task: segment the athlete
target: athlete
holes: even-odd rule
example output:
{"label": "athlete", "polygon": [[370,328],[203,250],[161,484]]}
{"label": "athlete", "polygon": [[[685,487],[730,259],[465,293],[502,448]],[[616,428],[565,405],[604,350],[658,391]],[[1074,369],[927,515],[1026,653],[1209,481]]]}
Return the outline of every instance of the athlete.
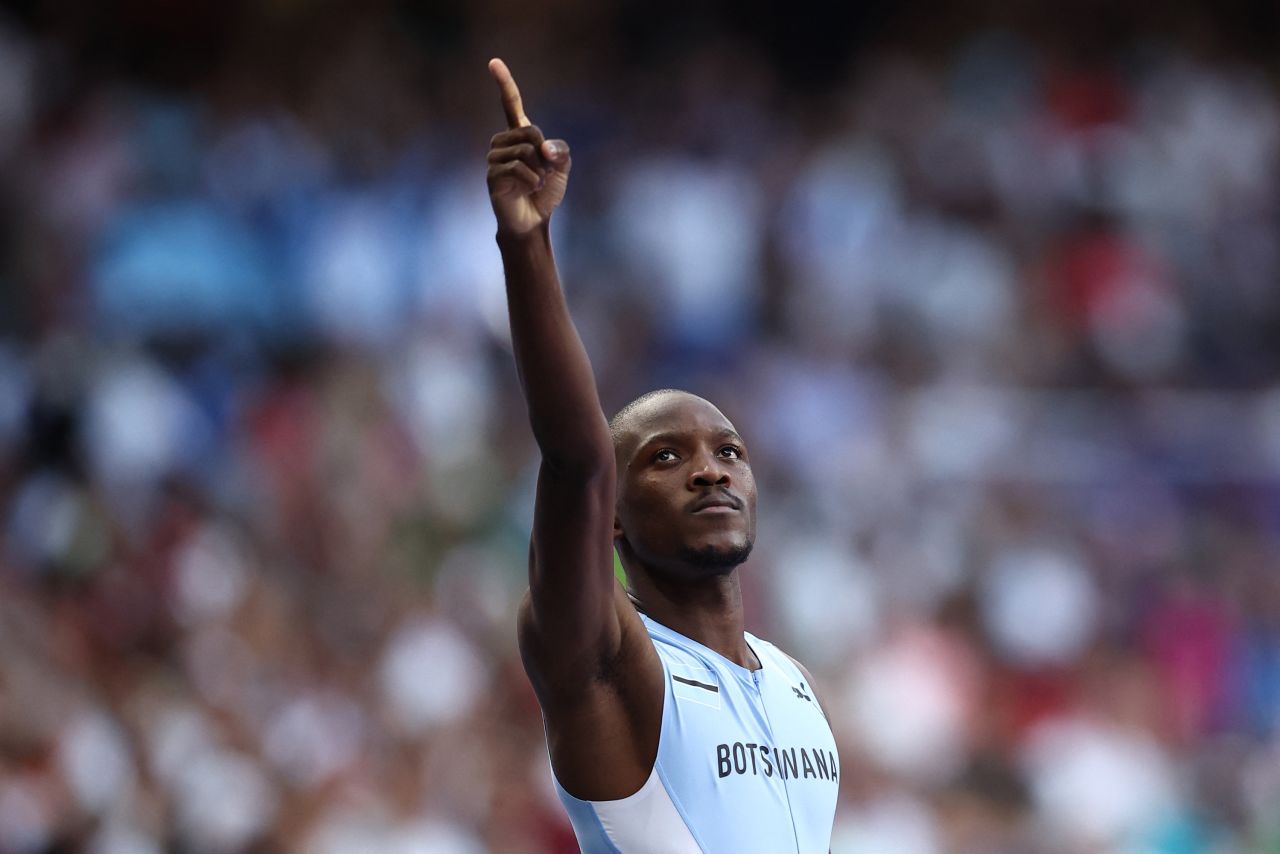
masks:
{"label": "athlete", "polygon": [[[529,563],[529,590],[519,608],[518,637],[523,662],[541,705],[555,785],[584,852],[737,854],[828,851],[840,773],[835,742],[806,670],[771,644],[745,632],[738,569],[751,552],[755,536],[756,488],[745,443],[722,413],[703,398],[676,390],[651,391],[605,421],[589,361],[566,306],[552,253],[548,221],[565,195],[572,161],[565,141],[547,138],[527,118],[515,80],[501,59],[488,66],[499,87],[508,127],[493,137],[488,156],[488,184],[504,268],[515,360],[541,456]],[[629,594],[615,579],[612,569],[615,548],[631,585]]]}

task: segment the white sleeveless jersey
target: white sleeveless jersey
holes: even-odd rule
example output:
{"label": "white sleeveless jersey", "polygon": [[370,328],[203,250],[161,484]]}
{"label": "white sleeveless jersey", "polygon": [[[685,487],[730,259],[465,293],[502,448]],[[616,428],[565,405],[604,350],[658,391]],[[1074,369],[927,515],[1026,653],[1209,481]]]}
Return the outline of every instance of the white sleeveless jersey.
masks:
{"label": "white sleeveless jersey", "polygon": [[641,615],[661,660],[666,681],[658,756],[647,782],[632,796],[616,801],[582,801],[555,784],[584,854],[754,854],[824,854],[828,853],[838,791],[839,761],[834,738],[810,685],[792,660],[771,644],[746,633],[745,638],[762,665],[753,672],[734,663],[705,646]]}

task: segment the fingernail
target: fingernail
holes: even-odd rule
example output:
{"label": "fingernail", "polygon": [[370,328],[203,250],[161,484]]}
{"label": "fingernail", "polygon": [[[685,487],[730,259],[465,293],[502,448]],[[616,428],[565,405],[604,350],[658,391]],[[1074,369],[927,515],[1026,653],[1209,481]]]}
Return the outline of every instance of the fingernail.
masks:
{"label": "fingernail", "polygon": [[567,146],[560,142],[556,141],[548,141],[545,145],[546,156],[551,159],[559,159],[567,154]]}

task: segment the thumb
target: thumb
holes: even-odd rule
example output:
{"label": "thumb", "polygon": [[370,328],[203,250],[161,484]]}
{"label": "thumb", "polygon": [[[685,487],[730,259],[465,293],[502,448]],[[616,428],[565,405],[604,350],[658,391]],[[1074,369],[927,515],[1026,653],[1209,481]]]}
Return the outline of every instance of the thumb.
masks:
{"label": "thumb", "polygon": [[568,167],[570,159],[570,152],[568,144],[564,140],[555,139],[543,141],[539,152],[552,168],[561,171]]}

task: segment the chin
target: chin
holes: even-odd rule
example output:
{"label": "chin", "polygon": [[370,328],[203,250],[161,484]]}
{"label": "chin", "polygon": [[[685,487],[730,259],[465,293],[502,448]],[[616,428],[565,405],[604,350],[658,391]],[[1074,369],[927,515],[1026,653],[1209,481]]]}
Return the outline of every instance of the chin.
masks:
{"label": "chin", "polygon": [[748,541],[726,545],[706,545],[686,547],[681,554],[684,561],[700,569],[728,571],[744,563],[748,558],[753,548],[753,541]]}

